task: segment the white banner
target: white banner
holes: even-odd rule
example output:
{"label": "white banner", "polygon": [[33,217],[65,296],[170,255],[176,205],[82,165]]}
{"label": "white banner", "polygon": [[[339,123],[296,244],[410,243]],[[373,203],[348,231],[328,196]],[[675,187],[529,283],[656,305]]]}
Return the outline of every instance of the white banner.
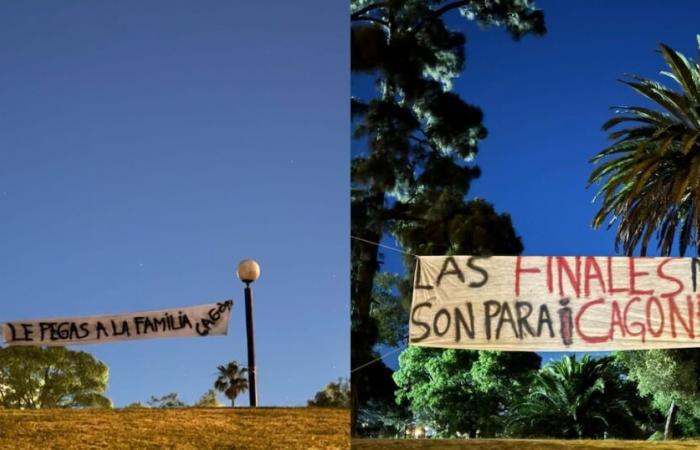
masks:
{"label": "white banner", "polygon": [[421,256],[417,263],[409,328],[410,344],[435,347],[519,351],[573,351],[696,347],[700,346],[700,297],[697,293],[697,274],[700,264],[699,258],[604,257],[533,257]]}
{"label": "white banner", "polygon": [[144,312],[114,315],[6,322],[2,324],[3,336],[7,346],[21,345],[64,346],[62,345],[99,343],[165,337],[177,337],[226,335],[233,301],[227,300],[211,304]]}

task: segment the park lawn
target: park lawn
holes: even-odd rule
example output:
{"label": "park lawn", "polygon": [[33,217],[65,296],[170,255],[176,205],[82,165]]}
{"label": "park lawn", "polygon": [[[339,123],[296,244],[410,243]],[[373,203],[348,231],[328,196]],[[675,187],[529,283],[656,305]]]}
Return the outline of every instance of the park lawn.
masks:
{"label": "park lawn", "polygon": [[352,450],[436,450],[440,449],[499,450],[581,450],[589,449],[610,450],[624,449],[629,450],[688,450],[700,448],[700,441],[696,440],[659,442],[612,440],[560,440],[538,439],[529,440],[513,439],[446,440],[438,439],[403,439],[399,440],[379,439],[352,439]]}
{"label": "park lawn", "polygon": [[100,448],[133,449],[173,448],[178,449],[233,449],[237,450],[280,449],[349,449],[349,427],[350,415],[348,410],[331,408],[184,408],[180,409],[51,410],[0,410],[0,448],[24,449],[49,448],[72,449],[96,449]]}

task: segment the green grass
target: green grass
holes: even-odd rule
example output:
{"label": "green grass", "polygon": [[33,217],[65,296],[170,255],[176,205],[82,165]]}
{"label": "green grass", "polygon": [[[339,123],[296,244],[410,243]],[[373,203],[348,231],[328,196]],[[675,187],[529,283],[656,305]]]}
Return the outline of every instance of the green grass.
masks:
{"label": "green grass", "polygon": [[432,439],[406,439],[398,440],[376,439],[352,439],[352,450],[434,450],[443,449],[508,450],[583,450],[588,449],[611,450],[615,449],[634,450],[688,450],[700,448],[700,440],[657,442],[612,440],[557,440],[537,439],[531,440],[509,439],[450,440]]}
{"label": "green grass", "polygon": [[237,450],[288,449],[349,449],[349,411],[341,409],[301,408],[188,408],[182,409],[65,410],[0,410],[0,448],[25,449],[96,449],[100,448],[137,449],[173,448],[178,449],[233,449]]}

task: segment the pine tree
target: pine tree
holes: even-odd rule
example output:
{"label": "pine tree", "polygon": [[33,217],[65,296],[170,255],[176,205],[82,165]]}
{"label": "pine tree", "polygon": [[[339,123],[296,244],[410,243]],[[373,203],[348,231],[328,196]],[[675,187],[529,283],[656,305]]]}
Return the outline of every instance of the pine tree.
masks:
{"label": "pine tree", "polygon": [[463,71],[465,35],[461,32],[450,30],[444,22],[446,14],[458,12],[464,17],[485,26],[494,25],[504,26],[515,40],[528,33],[540,35],[545,32],[543,14],[527,0],[486,1],[398,0],[381,1],[353,0],[351,4],[351,67],[354,75],[374,77],[377,89],[375,96],[351,98],[353,137],[366,149],[353,157],[351,168],[352,192],[352,235],[361,239],[352,241],[351,304],[352,336],[351,367],[363,367],[351,376],[353,433],[357,433],[357,411],[370,400],[391,402],[395,388],[389,368],[380,363],[365,365],[377,357],[373,349],[379,336],[377,325],[371,315],[375,278],[380,268],[378,248],[366,242],[378,242],[389,232],[405,247],[416,251],[446,254],[457,251],[476,254],[517,253],[523,249],[506,215],[498,215],[487,202],[464,202],[471,182],[480,175],[479,169],[471,162],[476,154],[479,141],[487,137],[481,110],[465,102],[451,90],[451,80]]}

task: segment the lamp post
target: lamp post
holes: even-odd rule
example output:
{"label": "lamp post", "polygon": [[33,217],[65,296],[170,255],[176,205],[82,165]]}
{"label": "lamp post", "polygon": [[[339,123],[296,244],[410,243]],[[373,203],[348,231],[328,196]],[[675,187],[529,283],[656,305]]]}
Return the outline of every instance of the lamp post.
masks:
{"label": "lamp post", "polygon": [[257,395],[256,376],[253,315],[252,292],[250,285],[260,277],[260,268],[257,262],[252,259],[245,259],[239,263],[237,270],[237,275],[239,279],[245,283],[245,298],[246,320],[247,339],[248,361],[248,378],[250,401],[249,400],[250,407],[257,407]]}

